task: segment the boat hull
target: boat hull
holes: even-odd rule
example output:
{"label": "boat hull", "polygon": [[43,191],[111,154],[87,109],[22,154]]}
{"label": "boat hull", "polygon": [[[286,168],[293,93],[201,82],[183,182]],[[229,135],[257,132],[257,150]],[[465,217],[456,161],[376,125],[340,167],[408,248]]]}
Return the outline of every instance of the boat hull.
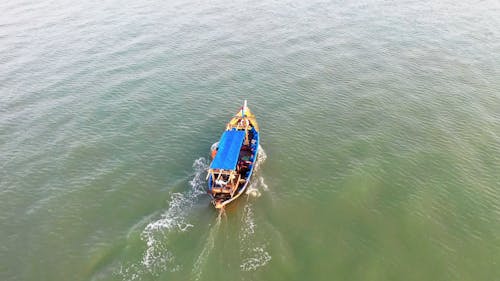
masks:
{"label": "boat hull", "polygon": [[227,123],[226,128],[219,141],[211,147],[211,153],[212,161],[207,174],[208,186],[208,193],[215,208],[220,209],[231,203],[244,194],[250,183],[257,159],[260,138],[259,133],[259,128],[255,117],[247,106],[246,107],[246,100],[244,105],[236,115]]}
{"label": "boat hull", "polygon": [[[211,198],[212,203],[216,209],[221,209],[225,207],[227,205],[234,201],[247,191],[247,189],[253,174],[254,168],[255,170],[255,165],[258,154],[258,145],[257,143],[257,148],[255,154],[255,161],[254,161],[248,177],[243,185],[234,195],[234,196],[229,199],[225,200],[221,202],[217,202],[216,198],[210,192],[209,194]],[[210,180],[209,182],[209,188],[210,186]]]}

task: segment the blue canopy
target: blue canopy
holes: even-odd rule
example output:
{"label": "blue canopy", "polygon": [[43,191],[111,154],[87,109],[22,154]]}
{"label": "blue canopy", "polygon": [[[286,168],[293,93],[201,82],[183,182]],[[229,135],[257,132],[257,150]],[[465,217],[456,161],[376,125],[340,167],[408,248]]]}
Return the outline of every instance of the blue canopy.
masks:
{"label": "blue canopy", "polygon": [[245,131],[232,130],[230,131],[226,131],[223,133],[219,142],[218,150],[216,155],[210,166],[210,169],[214,169],[235,170],[239,156],[242,144],[245,138]]}

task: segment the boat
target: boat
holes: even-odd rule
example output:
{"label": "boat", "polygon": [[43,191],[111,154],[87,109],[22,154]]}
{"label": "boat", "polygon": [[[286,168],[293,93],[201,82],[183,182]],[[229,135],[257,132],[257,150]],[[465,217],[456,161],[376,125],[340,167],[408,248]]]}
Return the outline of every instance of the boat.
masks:
{"label": "boat", "polygon": [[222,209],[228,204],[234,201],[244,193],[248,186],[255,166],[259,147],[259,128],[255,117],[247,106],[247,102],[245,99],[244,104],[232,119],[227,123],[225,131],[221,134],[220,141],[211,146],[211,156],[212,160],[207,173],[208,188],[207,192],[211,198],[212,203],[216,209]]}

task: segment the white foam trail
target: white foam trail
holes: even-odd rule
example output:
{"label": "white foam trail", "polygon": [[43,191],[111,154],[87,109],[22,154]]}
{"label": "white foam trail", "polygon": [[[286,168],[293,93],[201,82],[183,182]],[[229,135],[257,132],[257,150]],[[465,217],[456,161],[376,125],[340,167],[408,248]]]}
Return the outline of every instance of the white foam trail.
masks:
{"label": "white foam trail", "polygon": [[[185,232],[194,226],[186,220],[190,209],[201,195],[205,195],[205,172],[208,166],[208,161],[204,158],[199,158],[194,161],[193,166],[195,174],[193,178],[190,182],[191,188],[188,192],[178,193],[173,193],[169,201],[169,207],[158,219],[149,223],[144,229],[141,234],[141,239],[145,242],[147,247],[139,263],[132,264],[126,267],[121,267],[118,274],[130,281],[141,280],[147,273],[158,277],[162,272],[169,271],[177,271],[181,269],[181,265],[176,264],[175,257],[171,251],[169,245],[169,235],[175,232]],[[199,280],[204,266],[215,245],[215,239],[220,228],[221,220],[220,214],[214,225],[210,230],[204,247],[193,266],[192,273],[194,280]],[[261,245],[257,247],[242,249],[242,255],[247,256],[240,267],[243,271],[253,270],[266,264],[272,257],[265,251],[265,247]],[[247,221],[244,223],[242,241],[250,241],[246,244],[253,244],[251,241],[255,232],[255,224],[253,221],[253,212],[249,205],[245,210]],[[263,186],[267,191],[267,185],[265,185],[263,178],[259,176],[258,180],[253,182],[249,187],[250,192],[255,196],[260,196],[260,192],[257,186]],[[259,151],[255,165],[254,172],[258,171],[262,163],[266,160],[267,156],[263,148],[259,145]]]}
{"label": "white foam trail", "polygon": [[240,240],[240,253],[242,257],[242,264],[240,264],[240,269],[243,271],[253,271],[261,267],[266,265],[272,258],[270,254],[266,251],[266,247],[265,243],[257,242],[255,237],[257,224],[255,223],[254,214],[251,202],[244,206],[244,213],[242,219],[242,225],[239,236]]}
{"label": "white foam trail", "polygon": [[253,271],[267,264],[272,258],[266,250],[265,252],[265,248],[261,247],[256,247],[252,249],[252,256],[244,260],[242,264],[240,265],[240,269],[243,271]]}
{"label": "white foam trail", "polygon": [[[257,181],[253,180],[249,185],[247,189],[246,194],[253,197],[261,197],[261,192],[257,187],[262,186],[264,190],[268,191],[268,187],[264,182],[264,181],[263,177],[259,176]],[[255,164],[254,173],[254,177],[256,177],[258,171],[263,163],[266,159],[267,155],[263,148],[259,144],[259,150]]]}
{"label": "white foam trail", "polygon": [[247,194],[250,196],[255,197],[260,197],[261,195],[260,191],[257,189],[251,189],[249,188],[246,193]]}
{"label": "white foam trail", "polygon": [[126,280],[131,281],[140,280],[140,277],[142,273],[142,270],[138,269],[138,265],[134,264],[127,267],[125,267],[121,266],[119,270],[116,274],[123,277],[125,281]]}
{"label": "white foam trail", "polygon": [[[243,245],[244,242],[248,242],[250,238],[254,235],[255,231],[255,227],[254,216],[253,211],[251,207],[251,203],[245,205],[244,209],[244,213],[242,217],[242,229],[241,227],[239,238]],[[244,251],[241,247],[240,252]]]}
{"label": "white foam trail", "polygon": [[223,214],[223,210],[221,210],[216,220],[215,225],[211,228],[206,241],[204,247],[193,266],[192,275],[196,281],[200,279],[202,272],[203,267],[206,263],[207,259],[209,255],[212,251],[215,245],[215,239],[217,236],[220,228],[221,222],[221,218]]}
{"label": "white foam trail", "polygon": [[246,194],[253,197],[260,197],[261,195],[261,193],[258,188],[260,182],[259,180],[255,180],[250,182],[248,187],[247,188]]}
{"label": "white foam trail", "polygon": [[170,199],[170,206],[161,216],[161,218],[148,224],[141,234],[141,240],[146,241],[147,249],[143,256],[141,263],[149,270],[153,272],[169,268],[174,271],[179,269],[179,266],[174,264],[174,257],[168,248],[168,239],[167,235],[173,231],[183,232],[194,226],[186,221],[187,212],[193,205],[196,199],[199,195],[204,194],[203,186],[204,180],[203,176],[207,166],[207,162],[205,158],[198,158],[193,164],[195,174],[193,178],[190,182],[191,188],[188,193],[173,193]]}
{"label": "white foam trail", "polygon": [[[240,253],[242,257],[242,262],[239,267],[243,271],[253,271],[268,264],[272,257],[266,250],[266,243],[264,242],[256,241],[256,230],[257,226],[255,222],[253,209],[251,201],[244,206],[244,213],[242,219],[242,226],[239,237],[241,245],[240,248]],[[247,194],[254,197],[260,197],[261,193],[259,187],[266,191],[269,189],[262,176],[258,176],[258,180],[254,180],[249,186],[247,190]],[[267,158],[267,155],[264,149],[259,145],[259,151],[255,165],[254,172],[256,173]]]}
{"label": "white foam trail", "polygon": [[204,179],[204,175],[208,165],[206,158],[200,158],[195,160],[193,164],[194,174],[193,179],[189,182],[191,187],[188,192],[180,193],[173,193],[170,198],[168,208],[161,216],[161,218],[151,222],[145,227],[140,236],[142,240],[146,242],[146,249],[139,263],[132,264],[126,267],[121,267],[118,274],[128,281],[141,280],[145,274],[151,274],[158,277],[161,272],[169,271],[173,272],[181,269],[181,265],[175,263],[175,257],[169,248],[169,235],[175,232],[185,232],[194,226],[187,221],[187,215],[200,195],[205,194],[203,187],[205,183]]}
{"label": "white foam trail", "polygon": [[261,195],[259,188],[262,188],[262,190],[266,191],[270,190],[269,189],[267,185],[264,181],[264,178],[260,176],[259,176],[257,180],[252,181],[249,185],[247,189],[246,194],[253,197],[260,197]]}
{"label": "white foam trail", "polygon": [[259,177],[259,182],[261,187],[262,185],[263,190],[267,191],[269,190],[268,185],[264,182],[264,178],[263,177]]}
{"label": "white foam trail", "polygon": [[258,148],[257,158],[255,163],[254,172],[257,172],[260,168],[261,164],[267,159],[267,155],[262,146],[259,143],[259,150]]}

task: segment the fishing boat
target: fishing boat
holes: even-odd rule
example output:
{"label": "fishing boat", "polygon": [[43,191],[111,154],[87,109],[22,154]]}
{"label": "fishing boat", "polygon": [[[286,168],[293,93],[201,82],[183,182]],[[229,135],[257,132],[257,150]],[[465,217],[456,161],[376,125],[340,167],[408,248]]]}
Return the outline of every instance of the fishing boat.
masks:
{"label": "fishing boat", "polygon": [[255,117],[247,106],[247,101],[245,100],[244,104],[233,118],[228,122],[219,142],[214,144],[211,148],[212,161],[209,167],[207,176],[208,184],[208,193],[216,209],[221,209],[228,204],[235,200],[244,193],[247,188],[253,172],[256,161],[259,145],[259,128]]}

